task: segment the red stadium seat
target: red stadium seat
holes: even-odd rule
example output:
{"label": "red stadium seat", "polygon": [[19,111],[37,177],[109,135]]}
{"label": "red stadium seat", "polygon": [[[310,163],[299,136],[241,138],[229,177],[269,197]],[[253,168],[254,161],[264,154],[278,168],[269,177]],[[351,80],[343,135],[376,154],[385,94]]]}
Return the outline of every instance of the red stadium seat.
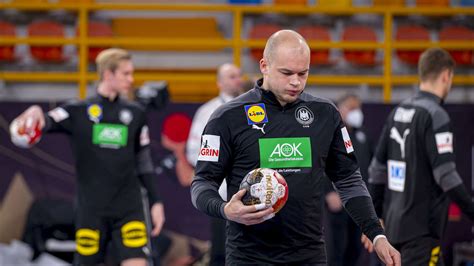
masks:
{"label": "red stadium seat", "polygon": [[466,27],[462,26],[449,26],[442,29],[439,34],[439,41],[470,41],[473,45],[471,49],[461,50],[449,50],[450,53],[455,61],[457,65],[464,65],[464,66],[473,64],[474,62],[473,52],[474,48],[474,31]]}
{"label": "red stadium seat", "polygon": [[[307,41],[321,41],[328,42],[331,40],[328,28],[322,26],[318,26],[306,25],[307,26],[302,26],[295,31],[299,32]],[[312,49],[311,52],[311,65],[326,65],[330,64],[329,57],[330,53],[330,49],[320,49],[316,50]]]}
{"label": "red stadium seat", "polygon": [[[374,29],[368,26],[358,25],[353,26],[349,26],[344,29],[342,36],[342,41],[358,42],[356,41],[372,42],[377,43],[377,37]],[[374,66],[376,63],[376,50],[350,50],[344,49],[344,56],[345,60],[352,64],[360,66]]]}
{"label": "red stadium seat", "polygon": [[[64,27],[59,23],[54,21],[48,20],[43,20],[31,23],[28,27],[28,33],[30,37],[64,37]],[[46,62],[55,63],[62,62],[64,59],[62,55],[63,48],[60,44],[55,46],[31,46],[30,49],[31,54],[34,59],[40,62]]]}
{"label": "red stadium seat", "polygon": [[[113,32],[112,27],[108,24],[103,22],[95,21],[90,21],[88,25],[88,36],[91,37],[113,37]],[[88,59],[91,63],[95,62],[95,59],[100,52],[108,48],[110,48],[110,46],[98,46],[96,47],[90,47],[88,51]],[[79,28],[77,31],[77,35],[79,36]]]}
{"label": "red stadium seat", "polygon": [[[7,45],[3,46],[0,46],[0,61],[5,61],[10,62],[15,60],[14,55],[14,45]],[[12,24],[8,22],[2,21],[0,21],[0,36],[16,37],[15,36],[15,26]]]}
{"label": "red stadium seat", "polygon": [[[417,25],[402,25],[398,27],[396,34],[396,41],[430,41],[429,31],[425,28],[421,26]],[[401,61],[408,64],[413,66],[418,64],[418,60],[420,56],[424,49],[414,49],[412,50],[397,50],[397,55]]]}
{"label": "red stadium seat", "polygon": [[[257,24],[251,29],[249,34],[249,38],[253,40],[267,40],[271,35],[277,31],[282,30],[280,29],[282,28],[275,24]],[[251,55],[254,60],[259,61],[263,58],[263,48],[252,48],[250,52],[251,52]]]}

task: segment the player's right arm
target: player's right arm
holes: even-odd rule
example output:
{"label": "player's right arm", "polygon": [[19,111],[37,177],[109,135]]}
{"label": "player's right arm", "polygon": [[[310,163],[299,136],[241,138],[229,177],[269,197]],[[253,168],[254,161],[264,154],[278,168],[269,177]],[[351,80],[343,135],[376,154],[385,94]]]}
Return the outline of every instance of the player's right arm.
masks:
{"label": "player's right arm", "polygon": [[22,142],[27,141],[23,138],[31,138],[35,135],[30,133],[39,130],[40,132],[58,132],[71,133],[72,129],[72,124],[70,114],[72,110],[72,104],[66,104],[62,106],[54,109],[45,114],[39,105],[33,105],[27,109],[11,122],[10,127],[10,131],[12,142],[19,146],[26,146],[21,144]]}
{"label": "player's right arm", "polygon": [[11,122],[10,127],[10,135],[12,143],[19,147],[25,148],[29,148],[31,147],[40,141],[43,129],[45,125],[45,118],[42,109],[37,105],[33,105],[26,110]]}
{"label": "player's right arm", "polygon": [[218,193],[218,189],[224,178],[230,171],[231,160],[232,156],[231,151],[231,133],[225,119],[221,117],[212,116],[206,126],[201,139],[201,146],[196,166],[195,175],[191,187],[191,196],[193,205],[199,210],[211,216],[225,219],[247,225],[255,224],[263,222],[273,212],[272,208],[261,210],[257,210],[256,206],[245,206],[241,200],[246,191],[242,190],[233,195],[228,202],[224,201]]}
{"label": "player's right arm", "polygon": [[22,113],[16,118],[13,121],[18,124],[17,125],[19,129],[20,128],[23,130],[27,131],[31,131],[35,129],[36,125],[38,125],[40,130],[42,130],[45,125],[45,117],[42,108],[38,105],[34,105],[32,106],[31,106]]}
{"label": "player's right arm", "polygon": [[224,211],[225,201],[221,199],[218,193],[218,189],[219,185],[223,180],[226,175],[229,165],[231,151],[230,146],[230,134],[227,128],[225,121],[218,121],[222,119],[218,118],[211,118],[207,124],[202,135],[200,148],[195,170],[195,174],[191,186],[191,195],[193,205],[199,210],[213,217],[226,218]]}

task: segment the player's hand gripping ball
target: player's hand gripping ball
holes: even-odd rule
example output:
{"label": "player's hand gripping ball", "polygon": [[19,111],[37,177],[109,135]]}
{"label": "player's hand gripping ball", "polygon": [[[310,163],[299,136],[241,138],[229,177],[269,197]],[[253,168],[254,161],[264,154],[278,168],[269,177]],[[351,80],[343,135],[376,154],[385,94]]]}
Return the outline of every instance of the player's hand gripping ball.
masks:
{"label": "player's hand gripping ball", "polygon": [[39,123],[35,126],[33,130],[26,131],[24,125],[23,127],[19,127],[18,122],[19,121],[15,120],[10,124],[10,129],[11,141],[17,146],[23,148],[31,148],[32,146],[40,141],[42,133],[40,128],[39,127]]}
{"label": "player's hand gripping ball", "polygon": [[265,168],[258,168],[249,172],[243,179],[240,185],[240,189],[244,189],[248,192],[242,197],[242,202],[246,205],[264,204],[266,208],[273,207],[275,213],[277,213],[285,204],[288,198],[288,186],[283,176],[273,169]]}

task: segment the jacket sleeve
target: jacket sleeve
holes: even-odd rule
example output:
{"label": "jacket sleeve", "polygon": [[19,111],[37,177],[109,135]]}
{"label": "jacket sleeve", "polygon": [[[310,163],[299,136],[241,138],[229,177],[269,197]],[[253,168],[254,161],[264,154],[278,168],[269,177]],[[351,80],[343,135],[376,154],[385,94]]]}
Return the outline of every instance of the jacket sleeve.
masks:
{"label": "jacket sleeve", "polygon": [[[76,102],[71,102],[62,105],[51,110],[45,113],[45,126],[43,129],[44,132],[57,132],[69,134],[72,134],[75,114],[78,111],[80,103]],[[83,115],[87,115],[86,113]]]}
{"label": "jacket sleeve", "polygon": [[378,235],[384,234],[384,230],[381,226],[374,209],[371,198],[361,175],[354,152],[353,146],[347,130],[342,121],[339,112],[334,113],[335,128],[333,133],[333,137],[327,159],[326,168],[326,173],[333,183],[336,190],[339,194],[345,208],[348,213],[365,234],[372,240]]}
{"label": "jacket sleeve", "polygon": [[463,182],[457,173],[456,169],[454,151],[454,140],[451,128],[449,117],[445,111],[440,109],[432,116],[424,133],[425,139],[425,147],[429,162],[433,171],[433,175],[436,182],[441,188],[443,191],[447,191],[457,186]]}
{"label": "jacket sleeve", "polygon": [[425,138],[425,144],[426,152],[428,156],[430,164],[433,170],[433,176],[436,182],[440,187],[461,209],[471,220],[474,220],[474,204],[468,191],[465,187],[459,174],[456,169],[454,150],[454,139],[448,114],[444,110],[440,109],[435,113],[433,114],[429,124],[424,134]]}
{"label": "jacket sleeve", "polygon": [[161,202],[157,187],[157,179],[154,170],[151,154],[150,144],[149,129],[146,123],[145,115],[143,113],[143,118],[141,123],[140,123],[138,131],[135,137],[136,157],[136,161],[137,173],[143,186],[144,186],[147,191],[148,198],[151,204]]}
{"label": "jacket sleeve", "polygon": [[224,212],[225,201],[220,196],[218,192],[219,185],[221,184],[228,171],[232,157],[231,142],[231,136],[229,128],[225,120],[221,117],[211,117],[205,128],[201,139],[201,143],[195,171],[195,176],[191,185],[191,196],[193,205],[199,210],[211,216],[222,218],[226,218]]}

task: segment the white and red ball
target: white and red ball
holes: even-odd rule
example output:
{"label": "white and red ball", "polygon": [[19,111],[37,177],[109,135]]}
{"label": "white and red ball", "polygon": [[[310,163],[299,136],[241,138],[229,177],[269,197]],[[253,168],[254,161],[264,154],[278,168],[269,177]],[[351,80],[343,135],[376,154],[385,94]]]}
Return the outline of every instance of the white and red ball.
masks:
{"label": "white and red ball", "polygon": [[31,130],[26,131],[24,126],[20,127],[17,120],[14,120],[10,125],[10,134],[12,143],[13,143],[17,146],[23,148],[30,148],[34,145],[39,142],[41,138],[42,132],[38,123],[37,122],[36,126]]}
{"label": "white and red ball", "polygon": [[274,213],[278,213],[285,204],[288,199],[288,186],[283,176],[273,169],[265,168],[258,168],[249,172],[243,179],[240,185],[240,189],[246,189],[247,193],[243,196],[242,201],[245,205],[255,205],[264,203],[265,207],[273,207]]}

